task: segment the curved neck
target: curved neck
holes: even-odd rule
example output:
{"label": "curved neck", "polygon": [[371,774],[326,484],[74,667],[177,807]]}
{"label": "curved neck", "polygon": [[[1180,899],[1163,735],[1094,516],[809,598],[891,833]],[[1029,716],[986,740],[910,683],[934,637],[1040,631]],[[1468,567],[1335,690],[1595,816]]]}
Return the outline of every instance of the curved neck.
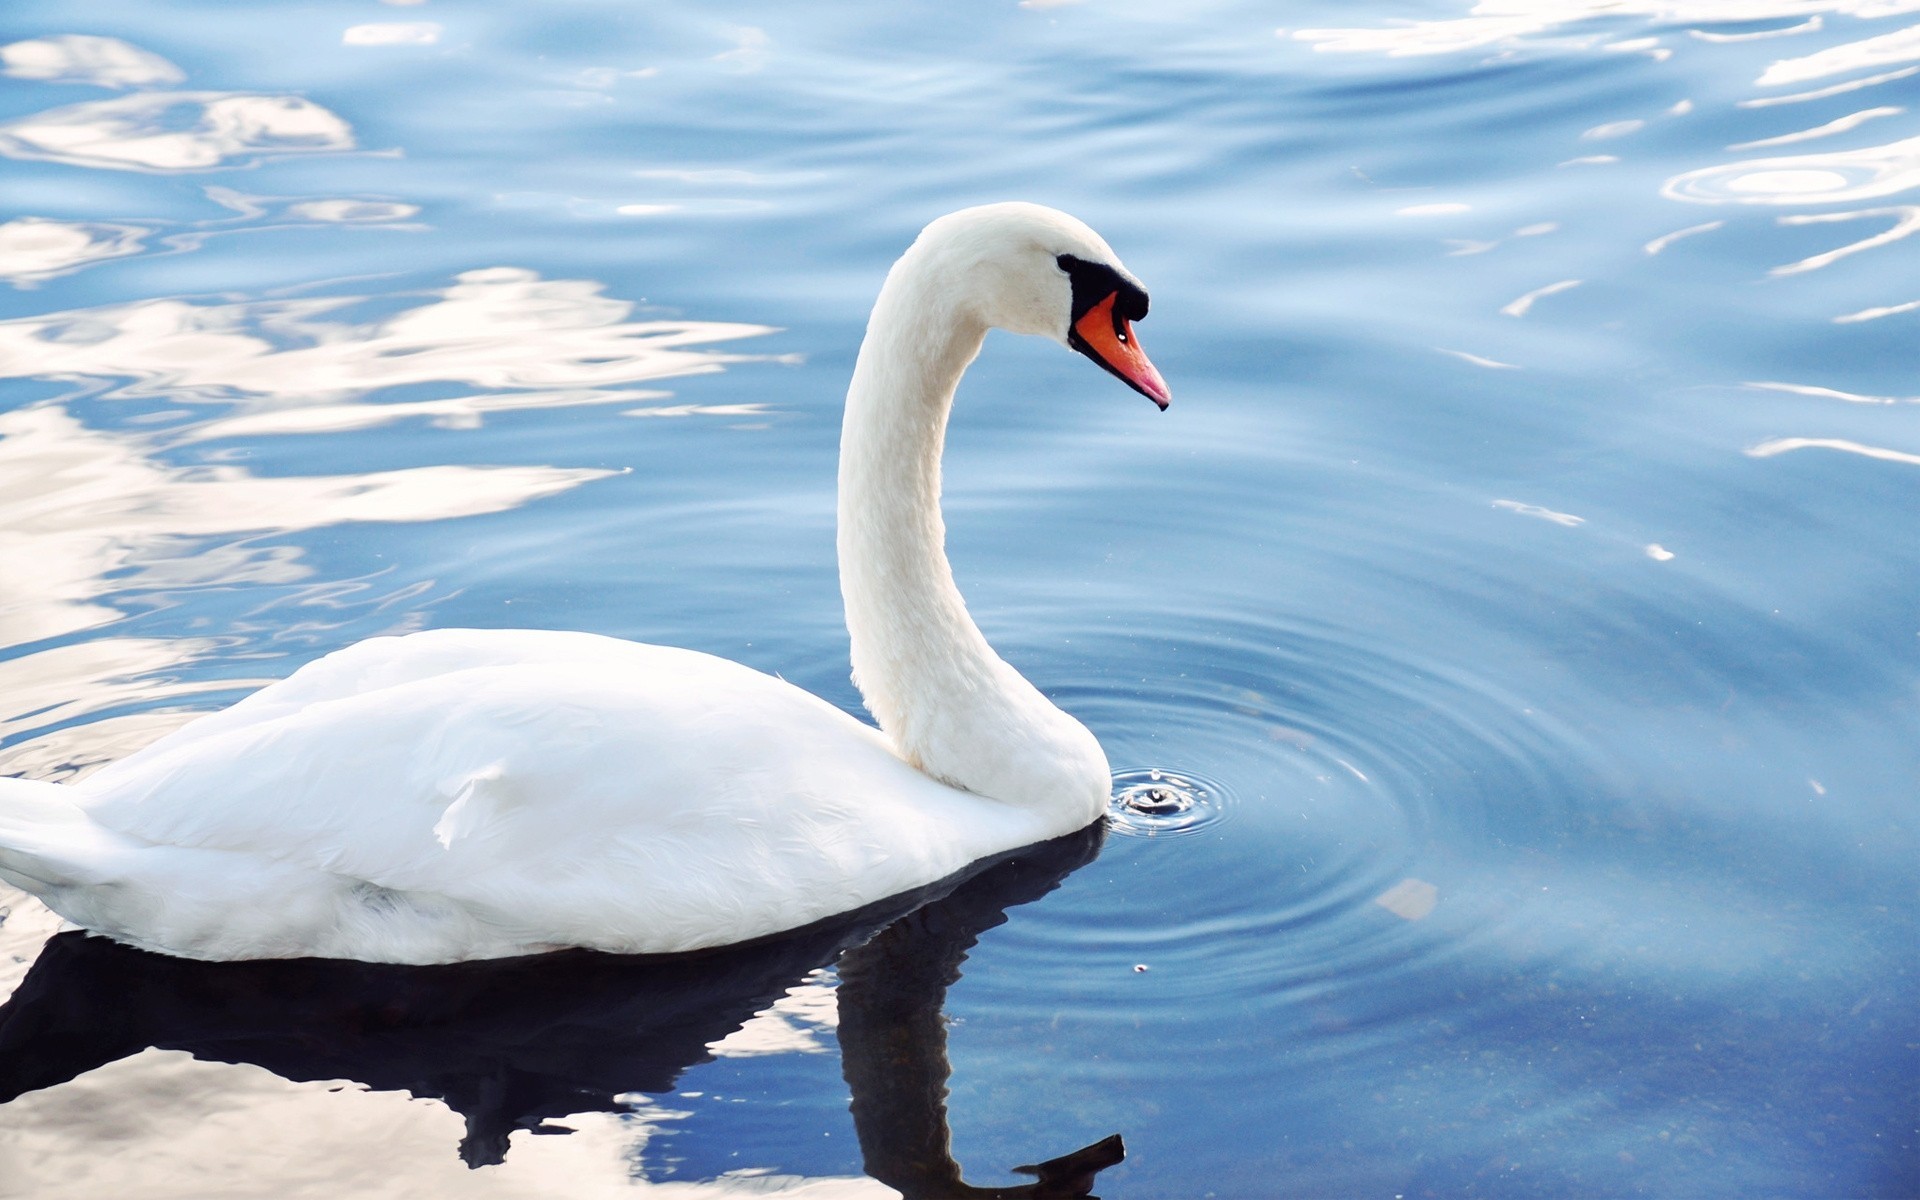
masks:
{"label": "curved neck", "polygon": [[947,783],[1012,803],[1088,808],[1089,788],[1105,803],[1105,759],[1085,729],[1052,705],[993,651],[967,612],[944,551],[940,463],[950,405],[961,376],[983,345],[986,324],[948,299],[938,255],[918,243],[891,271],[873,310],[847,396],[840,455],[838,552],[855,681],[876,720],[905,760]]}

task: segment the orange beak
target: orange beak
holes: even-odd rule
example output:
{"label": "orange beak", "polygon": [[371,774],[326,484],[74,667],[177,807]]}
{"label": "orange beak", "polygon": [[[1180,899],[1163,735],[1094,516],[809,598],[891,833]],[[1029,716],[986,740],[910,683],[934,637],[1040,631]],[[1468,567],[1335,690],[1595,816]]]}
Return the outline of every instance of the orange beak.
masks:
{"label": "orange beak", "polygon": [[1075,347],[1156,403],[1164,411],[1170,403],[1170,393],[1161,375],[1142,351],[1130,321],[1114,316],[1117,291],[1092,307],[1073,326]]}

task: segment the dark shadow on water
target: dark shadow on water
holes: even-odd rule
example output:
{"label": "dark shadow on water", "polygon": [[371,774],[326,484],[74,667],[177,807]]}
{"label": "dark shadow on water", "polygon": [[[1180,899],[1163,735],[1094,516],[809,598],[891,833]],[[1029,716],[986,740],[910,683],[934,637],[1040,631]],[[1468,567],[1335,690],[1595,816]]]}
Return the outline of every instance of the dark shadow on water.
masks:
{"label": "dark shadow on water", "polygon": [[0,1104],[152,1047],[185,1051],[200,1060],[257,1065],[291,1081],[351,1079],[370,1088],[441,1100],[467,1121],[459,1154],[472,1167],[502,1162],[514,1131],[561,1132],[545,1121],[581,1112],[622,1112],[624,1093],[671,1093],[684,1070],[713,1059],[708,1050],[814,969],[839,961],[840,1039],[856,1128],[869,1174],[914,1198],[1087,1196],[1097,1173],[1125,1156],[1118,1135],[1024,1170],[1037,1182],[1000,1189],[965,1185],[950,1152],[945,1102],[949,1070],[942,1006],[969,948],[1014,907],[1042,897],[1100,852],[1102,825],[1074,835],[1016,851],[922,890],[761,943],[692,955],[629,957],[574,951],[510,960],[422,968],[318,959],[208,964],[153,954],[75,932],[53,937],[0,1015]]}

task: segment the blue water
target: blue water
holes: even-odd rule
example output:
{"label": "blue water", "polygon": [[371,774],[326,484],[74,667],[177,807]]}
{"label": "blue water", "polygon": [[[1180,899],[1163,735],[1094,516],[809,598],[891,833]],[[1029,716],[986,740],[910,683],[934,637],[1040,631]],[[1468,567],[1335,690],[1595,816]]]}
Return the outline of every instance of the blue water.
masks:
{"label": "blue water", "polygon": [[[548,626],[693,646],[777,672],[855,710],[832,563],[838,402],[878,280],[925,220],[970,203],[1020,197],[1064,207],[1102,231],[1154,295],[1142,336],[1176,396],[1166,415],[1055,347],[996,334],[961,390],[947,462],[951,554],[975,615],[1004,656],[1099,734],[1116,769],[1192,779],[1207,807],[1180,830],[1123,820],[1091,861],[981,878],[875,944],[953,964],[958,981],[920,980],[915,1045],[951,1061],[945,1123],[973,1184],[1120,1132],[1129,1157],[1097,1178],[1107,1197],[1920,1195],[1920,536],[1920,271],[1920,3],[1903,0],[1337,5],[1066,3],[860,6],[13,2],[0,19],[0,621],[0,773],[68,779],[363,636],[439,626]],[[409,991],[433,1036],[362,1043],[364,996],[430,985],[272,974],[256,985],[58,941],[14,1008],[97,1032],[103,995],[140,1030],[51,1064],[41,1037],[0,1068],[54,1079],[0,1108],[0,1193],[436,1195],[890,1195],[862,1039],[832,1030],[907,1004],[836,992],[835,940],[778,958],[545,989],[482,981],[503,1008],[448,1025],[446,994]],[[558,1081],[486,1141],[461,1124],[462,1055]],[[19,985],[56,922],[9,892],[0,987]]]}

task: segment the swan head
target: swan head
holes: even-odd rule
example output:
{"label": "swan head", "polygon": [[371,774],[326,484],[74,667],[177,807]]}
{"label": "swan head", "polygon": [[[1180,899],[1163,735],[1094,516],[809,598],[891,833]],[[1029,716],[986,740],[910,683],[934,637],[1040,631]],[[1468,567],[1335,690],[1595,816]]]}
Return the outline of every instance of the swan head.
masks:
{"label": "swan head", "polygon": [[1048,337],[1086,356],[1165,410],[1171,397],[1163,378],[1141,349],[1132,325],[1149,311],[1146,289],[1097,233],[1068,214],[1036,204],[1013,202],[967,208],[936,220],[924,229],[916,247],[943,261],[951,299],[983,324],[1017,333]]}

